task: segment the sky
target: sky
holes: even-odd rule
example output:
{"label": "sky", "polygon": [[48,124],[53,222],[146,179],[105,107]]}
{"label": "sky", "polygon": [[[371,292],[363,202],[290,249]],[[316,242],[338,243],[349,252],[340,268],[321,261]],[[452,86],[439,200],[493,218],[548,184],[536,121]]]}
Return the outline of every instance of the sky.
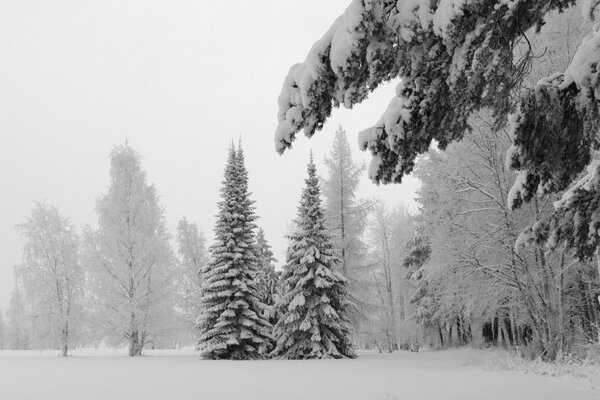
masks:
{"label": "sky", "polygon": [[[13,285],[12,268],[21,262],[23,241],[14,227],[28,216],[35,201],[45,201],[55,206],[77,226],[96,225],[95,202],[109,184],[109,154],[113,146],[127,142],[140,154],[149,182],[156,186],[172,234],[181,216],[198,224],[210,243],[229,142],[241,136],[258,220],[280,263],[284,261],[287,227],[295,215],[306,172],[309,150],[313,150],[321,175],[326,175],[322,160],[331,147],[334,132],[340,124],[346,129],[355,159],[369,161],[370,155],[358,150],[357,132],[376,123],[394,94],[394,82],[378,88],[366,101],[350,110],[335,110],[322,131],[309,140],[302,135],[284,155],[276,154],[273,137],[277,121],[277,97],[290,65],[303,61],[311,46],[349,4],[349,0],[264,0],[253,2],[229,2],[186,0],[52,0],[0,0],[0,239],[0,308],[5,312]],[[402,185],[376,186],[365,175],[358,195],[382,198],[391,207],[403,205],[414,210],[417,181],[409,176]]]}

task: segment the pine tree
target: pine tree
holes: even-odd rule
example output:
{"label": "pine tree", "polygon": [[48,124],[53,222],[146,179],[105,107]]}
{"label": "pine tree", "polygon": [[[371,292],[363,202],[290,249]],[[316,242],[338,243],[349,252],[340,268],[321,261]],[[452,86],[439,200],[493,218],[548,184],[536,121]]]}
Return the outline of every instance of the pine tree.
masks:
{"label": "pine tree", "polygon": [[339,261],[338,255],[325,228],[325,221],[316,169],[311,156],[308,166],[308,174],[298,210],[295,232],[289,236],[291,243],[288,248],[287,259],[282,276],[282,286],[283,294],[276,305],[281,317],[274,329],[277,345],[272,355],[283,358],[294,359],[355,357],[349,338],[350,324],[347,311],[347,280],[335,269]]}
{"label": "pine tree", "polygon": [[275,269],[274,263],[276,262],[271,247],[265,238],[263,229],[259,228],[256,239],[257,243],[257,248],[258,272],[256,278],[260,301],[269,307],[268,313],[269,321],[273,326],[276,322],[276,314],[274,308],[278,292],[279,280],[279,275]]}
{"label": "pine tree", "polygon": [[266,306],[260,302],[255,280],[257,272],[257,253],[254,230],[256,226],[253,203],[249,198],[248,185],[248,176],[241,147],[237,150],[231,146],[225,172],[215,231],[216,240],[209,250],[212,259],[203,270],[202,308],[197,325],[200,330],[198,349],[204,358],[213,359],[255,359],[264,358],[270,349],[272,328],[265,316]]}

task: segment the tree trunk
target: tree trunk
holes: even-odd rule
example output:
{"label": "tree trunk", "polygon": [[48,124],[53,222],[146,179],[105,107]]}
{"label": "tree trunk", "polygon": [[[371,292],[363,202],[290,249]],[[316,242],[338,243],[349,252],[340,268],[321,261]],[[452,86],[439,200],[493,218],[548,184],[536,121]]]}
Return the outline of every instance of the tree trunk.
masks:
{"label": "tree trunk", "polygon": [[128,353],[130,357],[141,356],[144,345],[144,334],[136,330],[131,333],[129,343],[129,351]]}
{"label": "tree trunk", "polygon": [[496,327],[497,331],[496,335],[497,339],[497,344],[499,347],[504,345],[502,334],[501,325],[502,325],[500,317],[497,317],[497,325]]}
{"label": "tree trunk", "polygon": [[511,342],[510,341],[510,336],[509,336],[505,321],[503,318],[502,323],[499,324],[501,328],[501,332],[504,339],[504,341],[505,347],[506,347],[510,346]]}
{"label": "tree trunk", "polygon": [[68,354],[68,343],[69,329],[69,325],[68,320],[67,320],[63,329],[62,334],[62,343],[61,356],[66,357]]}
{"label": "tree trunk", "polygon": [[513,343],[515,346],[519,346],[518,329],[517,331],[516,320],[515,311],[512,307],[509,311],[509,318],[511,327],[511,331],[513,339]]}
{"label": "tree trunk", "polygon": [[134,331],[130,333],[129,342],[129,349],[128,354],[131,358],[132,357],[136,355],[135,353],[137,348],[137,332]]}

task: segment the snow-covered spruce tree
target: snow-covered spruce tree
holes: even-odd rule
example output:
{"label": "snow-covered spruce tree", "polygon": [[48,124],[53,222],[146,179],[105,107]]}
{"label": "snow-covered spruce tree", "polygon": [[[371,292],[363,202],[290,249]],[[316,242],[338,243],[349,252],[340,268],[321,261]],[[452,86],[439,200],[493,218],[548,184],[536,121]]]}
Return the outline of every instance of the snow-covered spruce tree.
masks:
{"label": "snow-covered spruce tree", "polygon": [[336,265],[339,261],[338,255],[325,228],[324,212],[321,201],[319,184],[314,163],[311,155],[305,187],[303,191],[296,221],[296,231],[288,237],[291,241],[287,253],[287,259],[282,276],[282,295],[276,304],[280,318],[273,331],[278,344],[272,354],[276,357],[291,359],[333,358],[356,357],[349,339],[351,328],[348,316],[347,281],[336,269]]}
{"label": "snow-covered spruce tree", "polygon": [[[591,152],[600,147],[598,137],[600,118],[600,80],[598,76],[600,29],[595,29],[583,39],[570,64],[564,71],[540,80],[531,88],[521,91],[523,80],[530,68],[534,55],[544,53],[544,48],[533,48],[528,37],[540,30],[550,12],[560,12],[579,3],[586,17],[593,20],[598,14],[599,0],[523,0],[519,1],[443,0],[353,0],[343,14],[311,49],[304,62],[291,67],[278,100],[279,107],[275,146],[280,153],[289,148],[300,129],[309,137],[323,127],[333,108],[342,105],[349,108],[363,100],[382,83],[400,77],[395,96],[378,122],[359,134],[360,146],[373,154],[369,175],[376,182],[400,182],[403,176],[413,170],[416,157],[427,150],[434,139],[442,151],[451,142],[461,139],[470,128],[469,117],[484,108],[492,111],[496,128],[503,127],[510,113],[510,131],[514,144],[507,157],[507,163],[519,174],[510,196],[511,205],[516,208],[539,192],[561,191],[567,188],[579,174],[589,167],[586,177],[575,186],[584,190],[571,191],[568,199],[558,205],[566,214],[597,215],[600,190],[595,183],[600,167],[592,161]],[[586,256],[600,244],[599,223],[595,218],[589,228],[584,223],[574,241],[565,241]],[[514,51],[524,45],[525,51]]]}
{"label": "snow-covered spruce tree", "polygon": [[249,198],[248,185],[248,176],[241,147],[237,150],[231,146],[225,172],[215,230],[215,242],[209,249],[211,259],[202,272],[204,281],[202,289],[201,310],[197,323],[200,332],[200,336],[197,347],[203,357],[209,359],[258,359],[266,357],[270,349],[272,328],[265,315],[267,308],[260,300],[255,281],[257,270],[257,251],[254,230],[256,226],[253,203]]}
{"label": "snow-covered spruce tree", "polygon": [[256,279],[259,298],[262,303],[269,307],[267,315],[271,324],[274,325],[276,322],[276,314],[274,308],[276,299],[278,294],[279,284],[279,275],[275,269],[274,263],[276,262],[271,247],[265,238],[263,229],[259,227],[256,238],[258,269]]}

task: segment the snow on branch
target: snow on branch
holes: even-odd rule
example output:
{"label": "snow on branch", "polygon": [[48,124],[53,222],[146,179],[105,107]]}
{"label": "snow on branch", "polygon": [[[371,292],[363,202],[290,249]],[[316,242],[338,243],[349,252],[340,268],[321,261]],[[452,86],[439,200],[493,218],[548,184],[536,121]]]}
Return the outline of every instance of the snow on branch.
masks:
{"label": "snow on branch", "polygon": [[[600,127],[600,112],[598,100],[600,99],[600,78],[598,67],[600,60],[600,33],[598,23],[592,32],[583,39],[570,64],[563,74],[555,74],[539,81],[534,88],[523,90],[517,105],[516,111],[510,118],[510,133],[513,144],[507,153],[507,165],[512,169],[517,171],[517,179],[511,190],[509,202],[512,208],[519,207],[523,201],[529,201],[534,195],[565,190],[588,165],[588,174],[582,180],[590,179],[591,171],[596,170],[596,162],[591,163],[592,151],[599,148],[597,135]],[[565,195],[568,197],[578,188],[582,181],[574,185]],[[563,201],[563,206],[569,202]]]}
{"label": "snow on branch", "polygon": [[277,151],[282,153],[291,146],[297,133],[302,130],[309,137],[322,128],[334,107],[342,106],[349,108],[362,101],[383,82],[398,78],[402,80],[390,105],[378,122],[360,134],[360,146],[373,154],[370,177],[377,182],[400,182],[404,174],[411,172],[417,155],[426,151],[434,139],[442,150],[452,141],[460,139],[469,128],[467,121],[472,113],[483,108],[491,108],[498,125],[502,125],[513,107],[510,98],[511,91],[522,81],[527,59],[522,63],[513,61],[513,49],[529,28],[540,25],[546,13],[571,7],[576,0],[501,0],[497,1],[481,0],[354,0],[319,41],[315,43],[304,62],[291,67],[278,100],[279,110],[275,141]]}

